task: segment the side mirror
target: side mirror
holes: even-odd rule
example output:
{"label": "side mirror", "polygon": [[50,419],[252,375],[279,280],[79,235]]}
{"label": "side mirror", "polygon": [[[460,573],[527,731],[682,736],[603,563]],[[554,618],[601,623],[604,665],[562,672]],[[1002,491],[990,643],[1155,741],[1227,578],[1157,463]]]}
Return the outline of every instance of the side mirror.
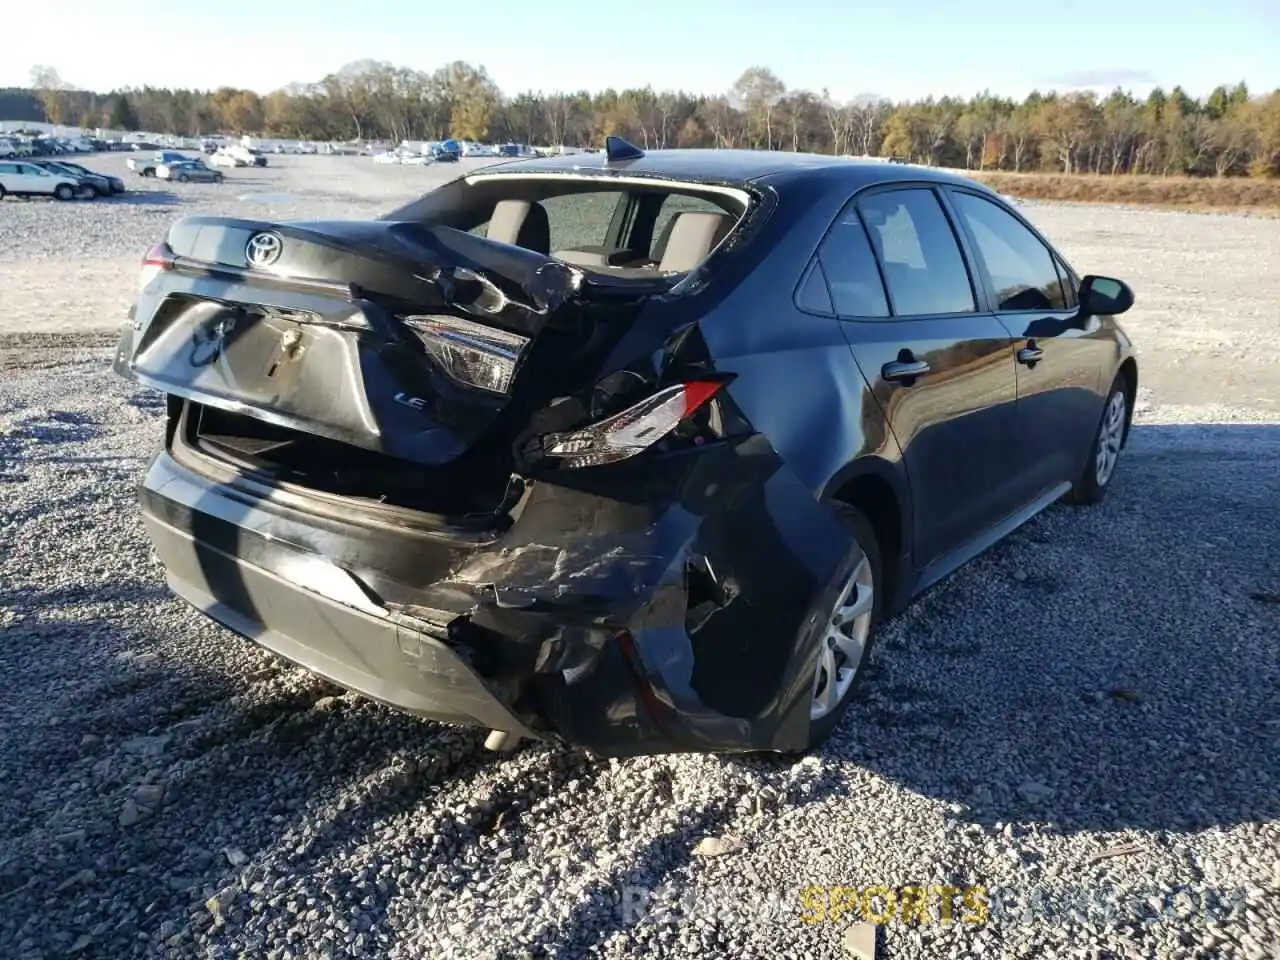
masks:
{"label": "side mirror", "polygon": [[1113,278],[1089,275],[1082,279],[1078,295],[1081,316],[1105,316],[1122,314],[1134,304],[1135,298],[1132,289],[1123,281]]}

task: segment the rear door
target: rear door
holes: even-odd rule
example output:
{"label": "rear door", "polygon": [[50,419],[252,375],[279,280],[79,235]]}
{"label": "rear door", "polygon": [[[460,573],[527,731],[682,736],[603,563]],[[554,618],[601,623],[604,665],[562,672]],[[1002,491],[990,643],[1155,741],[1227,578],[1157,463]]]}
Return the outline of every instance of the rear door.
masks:
{"label": "rear door", "polygon": [[20,192],[32,194],[51,194],[55,190],[54,178],[46,171],[32,164],[23,163],[17,165],[17,184],[11,188],[16,192]]}
{"label": "rear door", "polygon": [[928,186],[910,186],[864,192],[848,204],[821,244],[819,262],[854,355],[903,452],[913,499],[915,562],[921,568],[981,532],[1014,509],[1010,501],[1016,459],[1015,416],[1016,383],[1011,335],[985,308],[983,293],[968,272],[960,243],[936,192]]}
{"label": "rear door", "polygon": [[1101,414],[1103,397],[1099,395],[1100,376],[1114,348],[1110,341],[1100,337],[1101,323],[1096,317],[1079,318],[1071,279],[1046,243],[1015,213],[991,197],[960,189],[947,191],[959,222],[968,233],[979,273],[987,288],[995,312],[1015,339],[1018,403],[1018,425],[1027,489],[1023,492],[1027,500],[1062,482],[1075,480]]}

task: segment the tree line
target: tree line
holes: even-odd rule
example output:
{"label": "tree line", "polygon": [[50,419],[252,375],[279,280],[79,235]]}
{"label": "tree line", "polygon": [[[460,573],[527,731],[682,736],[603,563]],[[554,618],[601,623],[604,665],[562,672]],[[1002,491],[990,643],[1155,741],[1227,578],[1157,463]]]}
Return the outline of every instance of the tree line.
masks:
{"label": "tree line", "polygon": [[619,134],[643,147],[739,147],[903,157],[917,162],[975,170],[1073,173],[1280,177],[1280,90],[1254,97],[1243,83],[1220,86],[1201,100],[1176,87],[1139,98],[1119,88],[1103,98],[1088,92],[1034,92],[1021,102],[984,92],[971,98],[944,97],[897,103],[867,95],[841,104],[824,91],[789,89],[768,67],[749,67],[727,92],[711,95],[636,89],[503,95],[484,68],[457,61],[429,73],[376,61],[358,61],[314,84],[296,84],[265,95],[229,86],[210,91],[141,87],[102,93],[73,89],[48,66],[32,69],[32,89],[0,90],[0,118],[188,135],[228,134],[325,141],[466,139],[546,145],[598,146],[608,134]]}

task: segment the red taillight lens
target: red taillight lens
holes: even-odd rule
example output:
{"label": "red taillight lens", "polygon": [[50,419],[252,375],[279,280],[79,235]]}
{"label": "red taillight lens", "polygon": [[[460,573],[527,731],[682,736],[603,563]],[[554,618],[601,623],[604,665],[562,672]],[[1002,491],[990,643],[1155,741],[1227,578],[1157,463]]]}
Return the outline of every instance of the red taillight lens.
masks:
{"label": "red taillight lens", "polygon": [[543,439],[543,452],[548,456],[562,459],[564,467],[577,468],[600,465],[624,460],[639,454],[665,436],[706,402],[725,384],[721,381],[692,381],[669,387],[602,421],[572,432],[550,434]]}
{"label": "red taillight lens", "polygon": [[161,273],[172,268],[174,261],[173,253],[166,243],[159,243],[152,247],[143,259],[139,281],[139,289],[144,290],[151,281]]}

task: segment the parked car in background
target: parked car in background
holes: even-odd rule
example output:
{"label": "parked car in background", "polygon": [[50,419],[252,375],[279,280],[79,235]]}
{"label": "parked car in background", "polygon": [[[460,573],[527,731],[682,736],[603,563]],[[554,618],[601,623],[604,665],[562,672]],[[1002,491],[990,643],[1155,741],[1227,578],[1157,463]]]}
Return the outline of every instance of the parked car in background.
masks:
{"label": "parked car in background", "polygon": [[227,152],[245,161],[245,165],[263,167],[267,166],[268,160],[265,154],[255,147],[250,147],[243,144],[232,144],[225,148]]}
{"label": "parked car in background", "polygon": [[119,183],[122,190],[124,184],[116,179],[90,171],[85,168],[58,160],[34,159],[28,162],[54,173],[60,173],[77,178],[81,185],[92,191],[97,196],[109,196],[116,192],[112,182]]}
{"label": "parked car in background", "polygon": [[667,751],[804,750],[826,739],[852,700],[879,622],[1060,498],[1092,505],[1106,496],[1127,437],[1139,379],[1133,347],[1115,318],[1134,303],[1122,280],[1078,274],[1040,232],[988,187],[935,169],[770,151],[642,150],[610,137],[604,156],[518,160],[467,173],[374,222],[273,222],[205,216],[179,220],[144,260],[141,293],[120,334],[115,370],[167,395],[168,430],[140,490],[142,516],[173,589],[205,614],[315,673],[417,715],[491,728],[499,744],[513,735],[562,740],[608,756]]}
{"label": "parked car in background", "polygon": [[161,179],[165,179],[180,182],[212,182],[221,183],[224,179],[223,173],[206,166],[203,161],[196,159],[158,165],[156,172],[156,176]]}
{"label": "parked car in background", "polygon": [[461,154],[461,150],[457,142],[453,140],[447,140],[432,147],[432,155],[436,162],[457,162],[460,158]]}
{"label": "parked car in background", "polygon": [[9,195],[25,197],[48,196],[65,202],[79,197],[91,198],[95,195],[92,188],[82,183],[79,178],[71,174],[47,170],[31,161],[0,160],[0,200]]}
{"label": "parked car in background", "polygon": [[226,148],[218,148],[209,158],[209,164],[219,167],[237,168],[246,167],[250,165],[248,160]]}
{"label": "parked car in background", "polygon": [[130,157],[126,159],[126,167],[144,177],[152,177],[156,175],[157,167],[162,164],[177,163],[194,159],[186,154],[168,150],[157,150],[150,158],[146,159]]}
{"label": "parked car in background", "polygon": [[217,166],[232,167],[266,167],[268,158],[258,150],[248,148],[238,144],[233,144],[219,148],[212,156],[210,162]]}
{"label": "parked car in background", "polygon": [[108,183],[111,193],[116,194],[125,192],[127,188],[123,180],[117,177],[91,170],[76,163],[61,159],[60,165],[80,174],[105,179]]}

